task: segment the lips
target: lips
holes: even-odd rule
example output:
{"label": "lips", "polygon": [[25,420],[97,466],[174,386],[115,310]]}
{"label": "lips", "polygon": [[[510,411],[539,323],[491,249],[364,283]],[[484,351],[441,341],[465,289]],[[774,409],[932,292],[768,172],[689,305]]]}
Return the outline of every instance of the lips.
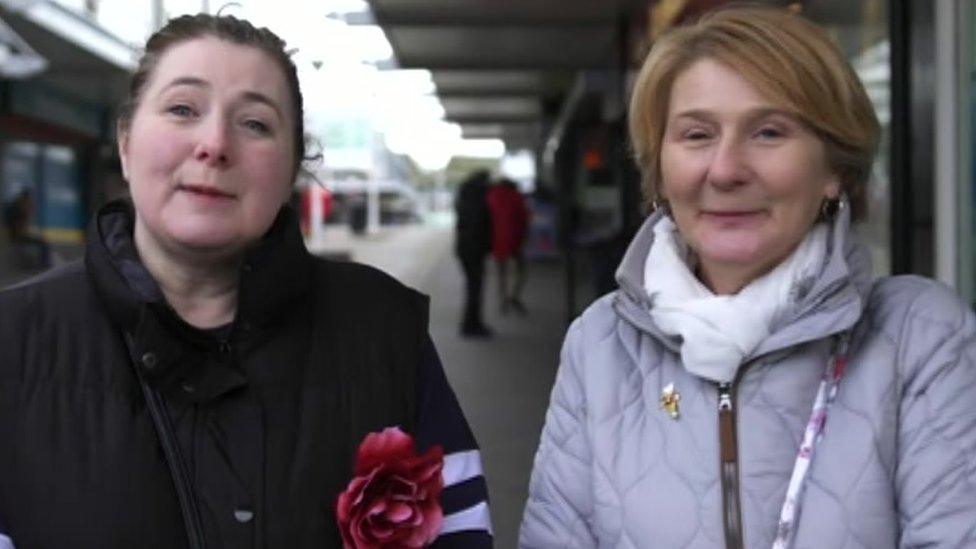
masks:
{"label": "lips", "polygon": [[186,184],[178,185],[178,190],[203,197],[217,199],[234,199],[235,196],[216,187],[206,185]]}
{"label": "lips", "polygon": [[760,214],[763,210],[718,210],[720,209],[710,210],[707,209],[700,212],[704,215],[733,217],[740,216],[755,215]]}
{"label": "lips", "polygon": [[760,220],[764,212],[763,210],[736,211],[734,210],[703,210],[700,214],[700,218],[724,225],[737,225],[743,223],[751,224]]}

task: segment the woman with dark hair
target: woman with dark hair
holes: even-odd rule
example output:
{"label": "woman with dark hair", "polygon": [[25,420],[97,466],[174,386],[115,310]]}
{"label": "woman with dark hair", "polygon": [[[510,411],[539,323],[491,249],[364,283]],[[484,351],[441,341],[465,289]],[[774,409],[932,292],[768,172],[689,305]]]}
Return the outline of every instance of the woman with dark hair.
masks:
{"label": "woman with dark hair", "polygon": [[427,299],[373,268],[312,258],[304,247],[295,212],[286,205],[304,156],[303,106],[295,68],[277,35],[232,17],[200,15],[175,18],[149,39],[118,122],[118,149],[132,198],[102,207],[89,227],[85,261],[67,265],[0,294],[0,538],[22,547],[195,547],[487,547],[491,544],[485,488],[476,444],[447,381],[427,332]]}
{"label": "woman with dark hair", "polygon": [[617,272],[618,290],[594,303],[569,329],[532,477],[519,546],[528,548],[629,547],[762,548],[953,548],[976,547],[976,317],[950,289],[923,277],[901,276],[873,279],[868,252],[850,228],[851,219],[864,212],[865,192],[880,131],[874,110],[856,74],[824,30],[785,9],[735,7],[712,12],[697,23],[674,30],[656,41],[635,82],[629,115],[632,142],[645,182],[645,194],[657,207],[633,239]]}

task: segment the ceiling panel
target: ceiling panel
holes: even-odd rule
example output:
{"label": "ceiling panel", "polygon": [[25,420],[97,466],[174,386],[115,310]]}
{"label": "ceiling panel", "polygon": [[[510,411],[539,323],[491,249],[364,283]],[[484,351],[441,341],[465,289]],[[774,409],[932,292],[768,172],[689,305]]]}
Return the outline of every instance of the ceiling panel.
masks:
{"label": "ceiling panel", "polygon": [[533,97],[452,97],[442,98],[441,102],[446,112],[446,118],[450,120],[508,121],[519,120],[534,120],[539,118],[541,114],[541,107],[537,98]]}
{"label": "ceiling panel", "polygon": [[417,25],[456,24],[460,23],[472,25],[521,24],[563,24],[582,23],[590,25],[615,21],[618,2],[607,0],[399,0],[372,0],[370,3],[380,25]]}
{"label": "ceiling panel", "polygon": [[579,69],[605,67],[609,63],[614,34],[611,27],[564,28],[560,27],[535,28],[506,26],[502,27],[473,27],[440,26],[436,27],[391,27],[385,30],[402,68],[454,69]]}
{"label": "ceiling panel", "polygon": [[580,70],[607,70],[615,63],[620,31],[628,27],[629,17],[641,17],[652,0],[368,0],[377,22],[385,30],[400,67],[430,69],[448,119],[462,123],[462,133],[467,137],[502,137],[509,145],[530,146],[540,143],[544,103],[559,103],[574,83]]}
{"label": "ceiling panel", "polygon": [[465,123],[461,124],[462,134],[465,138],[512,138],[517,137],[529,139],[537,139],[541,134],[541,124],[534,122],[519,122],[499,123],[484,122],[486,123]]}
{"label": "ceiling panel", "polygon": [[467,95],[531,95],[546,96],[558,94],[572,83],[573,72],[568,70],[532,70],[510,71],[484,70],[439,70],[431,73],[439,95],[443,97],[454,95],[462,96]]}

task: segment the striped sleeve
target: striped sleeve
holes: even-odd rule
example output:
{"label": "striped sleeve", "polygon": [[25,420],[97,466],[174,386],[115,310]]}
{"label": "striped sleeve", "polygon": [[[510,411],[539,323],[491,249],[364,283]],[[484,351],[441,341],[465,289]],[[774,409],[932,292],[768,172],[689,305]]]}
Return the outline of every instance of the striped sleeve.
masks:
{"label": "striped sleeve", "polygon": [[0,549],[15,549],[11,538],[6,535],[6,528],[1,518],[0,521]]}
{"label": "striped sleeve", "polygon": [[447,381],[439,358],[432,342],[428,336],[418,371],[418,397],[416,439],[419,450],[424,451],[432,445],[440,445],[445,453],[443,474],[444,484],[441,501],[444,518],[441,534],[431,547],[438,549],[464,548],[469,549],[491,548],[493,543],[487,489],[479,449],[454,393]]}

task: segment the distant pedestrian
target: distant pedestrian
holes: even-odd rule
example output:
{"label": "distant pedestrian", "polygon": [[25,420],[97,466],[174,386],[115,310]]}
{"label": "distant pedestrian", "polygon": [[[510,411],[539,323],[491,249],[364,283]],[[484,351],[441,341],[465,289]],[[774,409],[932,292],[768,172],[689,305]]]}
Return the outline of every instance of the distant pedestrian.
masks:
{"label": "distant pedestrian", "polygon": [[498,295],[501,313],[505,314],[512,310],[523,315],[527,312],[520,298],[525,278],[525,265],[522,252],[526,236],[529,216],[525,200],[513,181],[503,178],[490,188],[487,194],[487,200],[492,226],[492,241],[491,252],[497,268],[498,278]]}
{"label": "distant pedestrian", "polygon": [[486,337],[491,336],[491,331],[482,321],[482,290],[484,275],[484,261],[491,248],[491,223],[487,200],[489,173],[483,169],[469,175],[458,189],[455,204],[457,221],[456,228],[456,252],[464,272],[466,289],[464,310],[460,331],[463,336]]}
{"label": "distant pedestrian", "polygon": [[25,265],[32,269],[49,267],[51,263],[51,257],[50,246],[46,241],[31,230],[35,209],[35,203],[30,189],[24,189],[5,209],[5,223],[11,245],[19,251]]}

